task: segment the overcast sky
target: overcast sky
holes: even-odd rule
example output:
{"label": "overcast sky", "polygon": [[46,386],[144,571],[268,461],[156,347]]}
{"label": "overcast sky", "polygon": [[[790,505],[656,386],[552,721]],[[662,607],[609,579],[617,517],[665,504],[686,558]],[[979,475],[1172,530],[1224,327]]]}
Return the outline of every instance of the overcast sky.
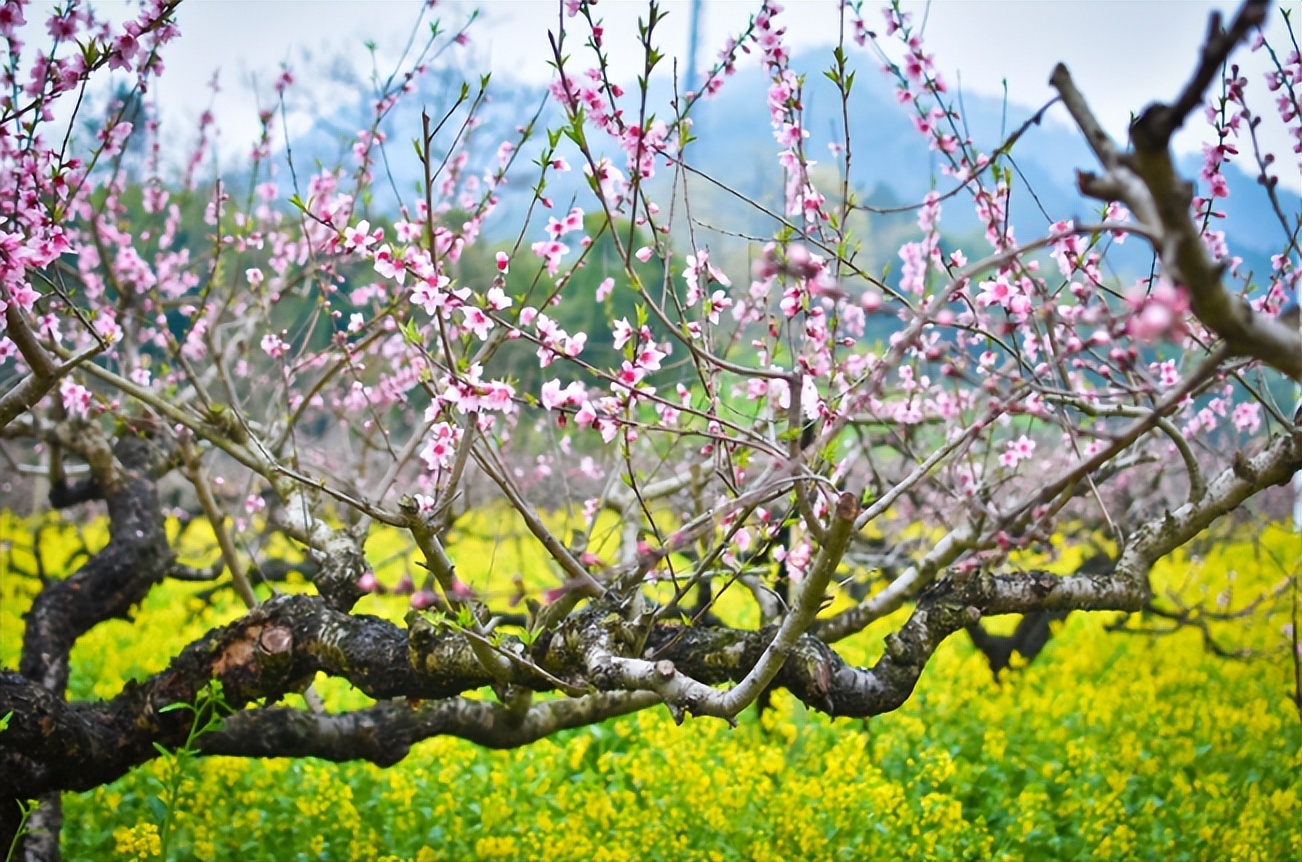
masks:
{"label": "overcast sky", "polygon": [[[1012,101],[1036,106],[1053,96],[1046,82],[1056,61],[1065,62],[1103,123],[1122,140],[1130,113],[1155,98],[1171,99],[1190,75],[1212,9],[1232,17],[1235,4],[1198,0],[938,0],[905,4],[919,22],[926,16],[925,42],[950,84],[978,94],[1001,95],[1005,81]],[[342,57],[362,68],[368,63],[364,42],[374,40],[381,58],[395,58],[421,9],[416,0],[186,0],[178,14],[183,38],[166,50],[167,73],[158,91],[167,118],[194,117],[208,102],[204,84],[220,66],[223,89],[216,106],[225,148],[245,149],[257,129],[250,80],[258,79],[265,99],[281,61],[289,61],[303,89],[312,89],[326,63]],[[484,12],[471,31],[472,45],[461,50],[493,69],[496,82],[513,75],[536,84],[549,78],[547,30],[557,27],[557,3],[550,0],[484,0],[478,4],[443,2],[436,11],[446,28],[457,28],[474,5]],[[646,2],[602,0],[596,9],[606,20],[607,40],[618,76],[630,83],[640,63],[635,24],[646,12]],[[796,50],[835,41],[837,24],[836,0],[792,0],[779,18]],[[728,35],[739,32],[759,4],[750,0],[704,0],[699,66],[708,66]],[[668,16],[660,27],[660,48],[670,56],[685,57],[690,4],[681,0],[661,0]],[[1245,66],[1261,112],[1273,110],[1261,84],[1268,57],[1241,49],[1234,59]],[[861,77],[877,73],[873,53],[856,48]],[[864,0],[868,27],[881,28],[880,2]],[[1287,35],[1274,8],[1267,34],[1284,45]],[[1286,142],[1281,131],[1269,141],[1278,151]],[[1195,149],[1198,142],[1185,137],[1182,149]],[[582,36],[571,52],[580,55]]]}

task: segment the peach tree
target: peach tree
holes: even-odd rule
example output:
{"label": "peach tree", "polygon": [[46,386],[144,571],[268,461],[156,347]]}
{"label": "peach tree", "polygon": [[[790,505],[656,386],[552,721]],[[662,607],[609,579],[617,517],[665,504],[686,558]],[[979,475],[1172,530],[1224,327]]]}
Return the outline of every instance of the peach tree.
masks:
{"label": "peach tree", "polygon": [[[687,92],[658,49],[662,11],[651,1],[635,34],[606,32],[597,3],[563,1],[548,37],[555,71],[544,106],[512,129],[483,120],[495,92],[487,77],[454,91],[412,128],[387,123],[467,33],[426,27],[394,74],[374,79],[367,122],[337,166],[304,165],[278,146],[281,112],[268,108],[239,177],[206,167],[214,132],[207,113],[187,154],[168,154],[152,93],[178,31],[175,0],[147,0],[120,26],[73,0],[50,9],[4,0],[0,29],[7,48],[0,99],[0,422],[10,507],[35,486],[51,509],[106,512],[111,538],[66,578],[44,578],[24,624],[19,667],[0,670],[0,847],[18,835],[21,800],[43,800],[22,829],[25,858],[58,858],[59,793],[94,788],[183,743],[199,753],[399,762],[417,741],[443,733],[506,748],[642,708],[731,721],[777,687],[830,716],[869,717],[901,706],[941,641],[964,629],[997,665],[1013,648],[1033,656],[1047,619],[1073,611],[1149,613],[1187,622],[1150,593],[1150,566],[1253,498],[1277,498],[1302,464],[1302,434],[1290,395],[1302,372],[1297,300],[1301,213],[1278,181],[1302,168],[1302,59],[1261,39],[1268,4],[1251,0],[1188,49],[1192,78],[1170,101],[1136,106],[1127,145],[1111,140],[1063,65],[1051,71],[1057,98],[1007,140],[978,145],[910,15],[891,5],[871,28],[859,3],[828,4],[842,36],[824,73],[839,96],[840,138],[819,166],[804,115],[805,74],[794,67],[779,4],[766,1]],[[247,608],[175,654],[166,668],[101,701],[68,701],[69,655],[79,636],[134,609],[166,579],[231,585]],[[895,262],[869,258],[865,241],[883,214],[851,182],[857,63],[880,68],[937,167],[936,190],[917,202]],[[742,64],[758,64],[766,77],[773,194],[759,199],[722,187],[694,158],[693,125]],[[1097,158],[1076,179],[1094,211],[1012,223],[1013,149],[1047,110],[1068,115]],[[450,534],[469,511],[509,512],[547,577],[500,571],[468,581]],[[1221,210],[1227,163],[1248,167],[1278,227],[1269,272],[1248,269],[1227,242]],[[182,566],[167,536],[168,515],[207,522],[216,542],[212,567]],[[847,663],[836,643],[906,608],[871,667]],[[1177,172],[1170,139],[1186,123],[1202,124],[1209,142],[1195,180]],[[362,710],[324,711],[310,684],[320,674],[345,679],[373,701]],[[417,565],[393,578],[367,544],[382,531],[401,536]],[[1032,563],[1064,542],[1091,549],[1076,574],[1051,574]],[[1140,277],[1119,277],[1108,258],[1124,242],[1146,246],[1153,265]],[[402,623],[355,611],[368,592],[410,596]],[[1245,79],[1229,58],[1242,47],[1274,58],[1265,88]],[[982,619],[1013,614],[1041,634],[1013,642],[985,633]],[[609,69],[610,52],[636,50],[643,63],[635,85],[620,86]],[[940,230],[943,211],[974,212],[980,228],[962,244]],[[705,194],[724,195],[738,223],[715,225],[692,213]],[[392,160],[416,159],[421,181],[410,195],[385,179]],[[1281,125],[1297,144],[1289,154],[1264,151],[1260,125]],[[84,118],[104,76],[119,83],[101,118]],[[307,573],[309,591],[276,588],[287,567]],[[199,703],[223,720],[193,741]],[[303,559],[275,560],[269,535],[286,538]],[[287,68],[270,98],[279,107],[297,84]]]}

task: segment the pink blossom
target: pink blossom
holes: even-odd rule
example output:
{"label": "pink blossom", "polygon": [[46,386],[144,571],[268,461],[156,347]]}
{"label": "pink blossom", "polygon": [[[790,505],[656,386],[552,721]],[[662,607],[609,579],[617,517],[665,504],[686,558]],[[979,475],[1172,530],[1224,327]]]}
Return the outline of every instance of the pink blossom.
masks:
{"label": "pink blossom", "polygon": [[992,305],[997,305],[1001,307],[1006,307],[1014,291],[1006,276],[1000,275],[993,280],[980,283],[981,292],[976,299],[978,305],[982,307],[988,307]]}
{"label": "pink blossom", "polygon": [[[70,10],[61,15],[55,15],[47,20],[47,31],[52,38],[61,41],[75,37],[77,30],[77,16]],[[18,15],[21,16],[21,6],[18,6]],[[22,23],[21,19],[18,23]]]}
{"label": "pink blossom", "polygon": [[1182,289],[1178,289],[1165,280],[1161,280],[1145,297],[1142,293],[1132,293],[1127,300],[1136,310],[1126,322],[1126,331],[1138,341],[1146,343],[1168,337],[1177,337],[1183,334],[1183,319],[1188,310],[1188,298]]}
{"label": "pink blossom", "polygon": [[411,291],[410,299],[414,304],[419,305],[431,316],[444,311],[444,315],[459,304],[459,297],[444,291],[450,283],[450,277],[440,275],[433,278],[426,278],[416,284]]}
{"label": "pink blossom", "polygon": [[486,295],[486,301],[490,308],[495,311],[500,311],[509,307],[513,304],[513,300],[505,294],[501,287],[494,286],[489,289]]}
{"label": "pink blossom", "polygon": [[594,407],[590,401],[584,400],[575,415],[575,422],[581,427],[585,427],[593,424],[597,420],[597,415]]}
{"label": "pink blossom", "polygon": [[394,225],[396,237],[399,242],[406,243],[412,243],[420,240],[423,232],[423,225],[418,222],[403,220],[398,220]]}
{"label": "pink blossom", "polygon": [[648,342],[638,351],[634,360],[638,368],[648,371],[655,371],[661,368],[660,360],[666,357],[667,353],[659,349],[652,343]]}
{"label": "pink blossom", "polygon": [[707,300],[704,305],[704,313],[711,324],[718,325],[720,312],[733,306],[732,300],[727,296],[723,290],[715,290]]}
{"label": "pink blossom", "polygon": [[499,252],[496,253],[495,258],[496,267],[500,273],[505,274],[509,273],[509,257],[506,252]]}
{"label": "pink blossom", "polygon": [[1025,435],[1021,435],[1017,440],[1008,442],[1006,450],[1000,457],[1000,464],[1005,467],[1012,468],[1022,461],[1032,457],[1036,446],[1035,442]]}
{"label": "pink blossom", "polygon": [[614,322],[612,329],[613,345],[616,350],[622,350],[632,337],[634,332],[633,328],[626,318],[622,318]]}
{"label": "pink blossom", "polygon": [[433,471],[449,467],[462,436],[462,430],[443,421],[434,425],[430,430],[430,436],[418,454],[425,463],[428,470]]}
{"label": "pink blossom", "polygon": [[536,242],[531,245],[531,249],[535,254],[544,259],[546,268],[549,275],[555,275],[559,268],[561,259],[569,250],[569,246],[556,239]]}
{"label": "pink blossom", "polygon": [[15,286],[10,286],[10,297],[17,306],[23,309],[26,313],[31,313],[35,302],[40,298],[41,294],[34,290],[28,282],[21,282]]}
{"label": "pink blossom", "polygon": [[1255,402],[1244,402],[1237,405],[1233,412],[1232,421],[1237,430],[1255,434],[1260,427],[1261,421],[1260,415],[1261,411],[1260,404]]}
{"label": "pink blossom", "polygon": [[1176,367],[1176,363],[1174,359],[1168,359],[1160,363],[1152,363],[1149,369],[1158,375],[1160,383],[1163,387],[1169,388],[1175,386],[1181,381],[1181,376]]}
{"label": "pink blossom", "polygon": [[88,415],[92,394],[87,388],[67,377],[60,379],[60,394],[64,409],[71,415],[84,417]]}
{"label": "pink blossom", "polygon": [[[710,262],[708,249],[703,248],[686,256],[685,261],[686,266],[682,274],[690,287],[697,287],[701,285],[704,276],[726,287],[731,285],[730,279]],[[689,307],[695,303],[688,302]]]}
{"label": "pink blossom", "polygon": [[804,306],[804,297],[798,286],[791,286],[785,290],[782,297],[779,302],[779,308],[786,317],[790,318],[794,317],[801,311]]}
{"label": "pink blossom", "polygon": [[560,222],[560,231],[559,235],[564,235],[571,232],[582,229],[584,213],[582,209],[574,206]]}
{"label": "pink blossom", "polygon": [[402,261],[396,257],[390,245],[385,243],[376,251],[374,261],[374,270],[383,277],[395,279],[398,284],[402,284],[406,276],[406,268]]}
{"label": "pink blossom", "polygon": [[544,408],[550,410],[571,405],[581,405],[584,401],[586,390],[582,383],[574,381],[562,388],[559,380],[553,379],[542,384],[540,401]]}
{"label": "pink blossom", "polygon": [[365,251],[373,244],[383,238],[383,229],[377,228],[374,233],[368,233],[370,226],[368,220],[362,220],[354,227],[350,226],[344,229],[344,250],[356,250]]}
{"label": "pink blossom", "polygon": [[608,157],[603,157],[598,163],[595,173],[590,166],[584,165],[584,171],[586,175],[596,178],[602,197],[613,205],[617,205],[623,198],[627,185],[624,174],[612,164]]}
{"label": "pink blossom", "polygon": [[587,333],[577,333],[572,336],[566,336],[563,340],[561,351],[565,356],[572,358],[577,357],[583,350],[586,344],[587,337]]}
{"label": "pink blossom", "polygon": [[284,357],[288,353],[290,345],[283,340],[279,334],[273,333],[267,333],[261,340],[260,345],[262,350],[271,358],[276,359]]}
{"label": "pink blossom", "polygon": [[476,337],[482,340],[487,339],[489,331],[494,327],[494,323],[483,310],[473,306],[464,306],[460,309],[463,315],[463,325],[475,333]]}

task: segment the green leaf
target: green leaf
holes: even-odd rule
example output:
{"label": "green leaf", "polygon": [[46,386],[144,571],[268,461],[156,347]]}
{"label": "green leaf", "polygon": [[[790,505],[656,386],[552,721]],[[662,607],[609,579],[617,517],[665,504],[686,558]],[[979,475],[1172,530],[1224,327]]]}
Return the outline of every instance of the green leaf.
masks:
{"label": "green leaf", "polygon": [[404,339],[408,344],[417,345],[421,340],[417,326],[413,318],[408,318],[402,328]]}
{"label": "green leaf", "polygon": [[456,620],[458,625],[462,628],[469,629],[476,623],[471,608],[467,605],[462,605],[457,609]]}
{"label": "green leaf", "polygon": [[166,819],[168,807],[158,796],[151,796],[145,801],[154,820],[161,823]]}

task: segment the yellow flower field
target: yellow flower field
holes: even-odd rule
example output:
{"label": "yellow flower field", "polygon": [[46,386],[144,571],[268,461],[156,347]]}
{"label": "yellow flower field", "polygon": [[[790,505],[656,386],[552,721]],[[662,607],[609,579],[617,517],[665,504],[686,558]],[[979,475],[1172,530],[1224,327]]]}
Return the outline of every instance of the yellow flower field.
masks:
{"label": "yellow flower field", "polygon": [[[1243,620],[1209,625],[1221,647],[1252,650],[1248,661],[1213,656],[1194,627],[1168,635],[1109,633],[1115,614],[1070,615],[1039,658],[996,679],[963,634],[950,639],[933,658],[913,698],[899,711],[867,721],[827,719],[780,693],[762,717],[747,711],[737,728],[701,718],[676,727],[665,710],[653,710],[554,737],[517,751],[488,751],[455,739],[429,739],[392,770],[311,761],[208,759],[197,764],[175,826],[178,858],[223,859],[1023,859],[1302,859],[1302,722],[1293,701],[1292,590],[1284,589]],[[177,647],[240,611],[229,592],[209,607],[192,598],[203,585],[167,584],[148,597],[134,625],[119,621],[96,628],[74,650],[71,697],[110,697],[127,679],[160,670]],[[1258,536],[1176,554],[1154,572],[1155,591],[1213,611],[1239,609],[1298,572],[1302,537],[1273,525]],[[109,786],[65,799],[64,853],[69,858],[150,859],[158,849],[156,762]],[[5,519],[6,564],[0,578],[0,659],[14,668],[21,645],[21,617],[35,590],[30,524]],[[469,562],[543,577],[510,541],[485,549],[483,535],[468,527],[448,546],[471,585],[486,585],[491,571],[475,571]],[[46,567],[76,563],[75,548],[103,543],[103,525],[77,529],[50,522],[40,535]],[[839,646],[853,661],[871,662],[897,615]],[[378,564],[405,565],[396,537],[381,537],[368,546],[383,580],[397,577]],[[317,681],[330,709],[362,705],[367,699],[330,680]],[[403,599],[375,597],[360,610],[400,615]],[[208,552],[205,537],[194,528],[182,544],[198,557]]]}

